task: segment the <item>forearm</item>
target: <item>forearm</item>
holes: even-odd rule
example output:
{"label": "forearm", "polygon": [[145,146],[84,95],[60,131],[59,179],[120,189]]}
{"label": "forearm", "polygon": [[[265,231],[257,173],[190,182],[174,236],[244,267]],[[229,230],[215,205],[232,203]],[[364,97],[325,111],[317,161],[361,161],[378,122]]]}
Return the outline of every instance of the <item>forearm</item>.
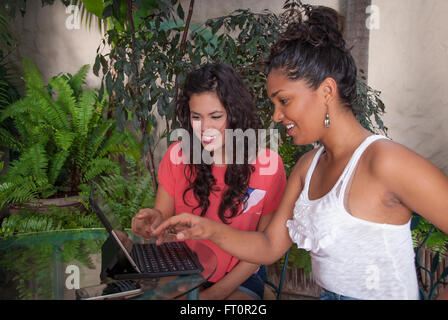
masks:
{"label": "forearm", "polygon": [[261,264],[269,265],[278,260],[278,259],[283,254],[274,248],[271,240],[267,234],[263,232],[249,231],[244,231],[238,230],[226,225],[215,222],[211,232],[210,240],[212,241],[222,249],[240,260],[260,265]]}

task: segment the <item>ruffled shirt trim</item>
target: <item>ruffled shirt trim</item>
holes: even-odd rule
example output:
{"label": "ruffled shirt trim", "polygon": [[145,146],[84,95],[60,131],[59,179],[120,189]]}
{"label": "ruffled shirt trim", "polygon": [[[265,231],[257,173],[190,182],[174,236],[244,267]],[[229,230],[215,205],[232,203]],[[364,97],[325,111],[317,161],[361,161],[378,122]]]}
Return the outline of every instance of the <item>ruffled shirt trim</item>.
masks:
{"label": "ruffled shirt trim", "polygon": [[312,205],[304,204],[296,204],[294,211],[294,215],[293,219],[286,222],[286,226],[288,229],[290,237],[294,243],[296,243],[299,248],[309,251],[316,252],[327,247],[332,244],[334,244],[337,235],[338,227],[332,228],[330,233],[322,234],[317,230],[313,221],[313,215],[310,211]]}

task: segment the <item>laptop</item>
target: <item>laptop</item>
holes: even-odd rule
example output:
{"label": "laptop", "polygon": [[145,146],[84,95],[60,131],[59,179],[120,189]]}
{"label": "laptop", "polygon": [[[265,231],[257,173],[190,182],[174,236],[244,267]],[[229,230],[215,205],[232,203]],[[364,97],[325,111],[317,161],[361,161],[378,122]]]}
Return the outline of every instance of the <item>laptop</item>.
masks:
{"label": "laptop", "polygon": [[109,238],[104,243],[102,249],[102,267],[101,278],[110,277],[117,280],[128,279],[156,278],[170,276],[197,274],[201,273],[204,269],[199,260],[195,252],[189,248],[185,241],[164,242],[160,246],[153,243],[134,243],[121,226],[120,222],[112,212],[104,199],[99,195],[94,195],[94,191],[95,187],[92,187],[89,199],[90,203],[101,222],[109,234]]}

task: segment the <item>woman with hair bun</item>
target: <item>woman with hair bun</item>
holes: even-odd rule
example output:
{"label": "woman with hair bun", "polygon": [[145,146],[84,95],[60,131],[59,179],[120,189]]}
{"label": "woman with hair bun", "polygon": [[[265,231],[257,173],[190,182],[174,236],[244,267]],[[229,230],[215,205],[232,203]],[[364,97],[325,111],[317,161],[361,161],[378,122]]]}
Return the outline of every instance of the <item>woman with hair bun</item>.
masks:
{"label": "woman with hair bun", "polygon": [[[299,159],[288,179],[286,190],[274,217],[264,232],[241,232],[186,214],[169,219],[158,228],[155,233],[180,223],[185,226],[176,236],[181,239],[190,238],[209,239],[228,252],[241,260],[268,265],[278,260],[293,243],[311,252],[313,276],[323,288],[322,299],[419,299],[419,294],[410,224],[412,212],[417,212],[443,231],[448,233],[448,178],[427,160],[403,146],[381,135],[374,135],[362,127],[355,117],[356,79],[356,66],[340,32],[337,11],[322,7],[308,7],[300,20],[290,24],[273,47],[268,63],[267,92],[275,105],[274,120],[284,125],[296,145],[305,145],[318,141],[323,145],[309,152]],[[446,290],[439,298],[448,298]]]}
{"label": "woman with hair bun", "polygon": [[[286,185],[286,177],[282,160],[275,152],[258,145],[258,129],[263,129],[252,97],[240,76],[228,65],[221,63],[210,63],[190,72],[187,77],[176,107],[176,117],[180,126],[188,136],[182,136],[182,141],[173,143],[168,149],[159,165],[158,172],[159,186],[153,208],[143,208],[132,220],[132,231],[143,238],[150,238],[153,230],[164,220],[175,214],[187,212],[239,230],[254,231],[263,231],[270,221],[279,203]],[[200,291],[199,299],[229,299],[233,300],[262,299],[264,294],[263,269],[256,264],[241,262],[209,241],[203,240],[215,252],[218,261],[217,270]],[[237,136],[237,129],[244,133],[253,133],[254,142],[248,137],[249,142],[241,144],[231,142],[227,139],[234,139],[234,135],[226,135],[226,130],[234,130]],[[202,157],[208,153],[210,157]]]}

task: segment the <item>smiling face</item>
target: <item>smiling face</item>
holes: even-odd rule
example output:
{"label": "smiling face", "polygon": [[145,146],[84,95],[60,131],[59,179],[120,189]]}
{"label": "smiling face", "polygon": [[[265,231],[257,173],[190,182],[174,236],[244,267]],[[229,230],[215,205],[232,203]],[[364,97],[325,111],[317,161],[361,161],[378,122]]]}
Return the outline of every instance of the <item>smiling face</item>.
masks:
{"label": "smiling face", "polygon": [[275,107],[273,118],[274,122],[281,122],[286,128],[286,133],[293,138],[294,144],[299,145],[304,145],[312,143],[319,139],[324,128],[323,122],[325,118],[326,110],[321,88],[315,90],[308,85],[305,80],[290,80],[285,73],[280,70],[272,70],[269,74],[267,80],[267,92]]}
{"label": "smiling face", "polygon": [[190,116],[190,121],[195,135],[201,142],[204,148],[208,151],[214,151],[224,147],[225,130],[227,127],[227,114],[226,110],[215,92],[205,92],[203,93],[191,95],[189,102]]}

